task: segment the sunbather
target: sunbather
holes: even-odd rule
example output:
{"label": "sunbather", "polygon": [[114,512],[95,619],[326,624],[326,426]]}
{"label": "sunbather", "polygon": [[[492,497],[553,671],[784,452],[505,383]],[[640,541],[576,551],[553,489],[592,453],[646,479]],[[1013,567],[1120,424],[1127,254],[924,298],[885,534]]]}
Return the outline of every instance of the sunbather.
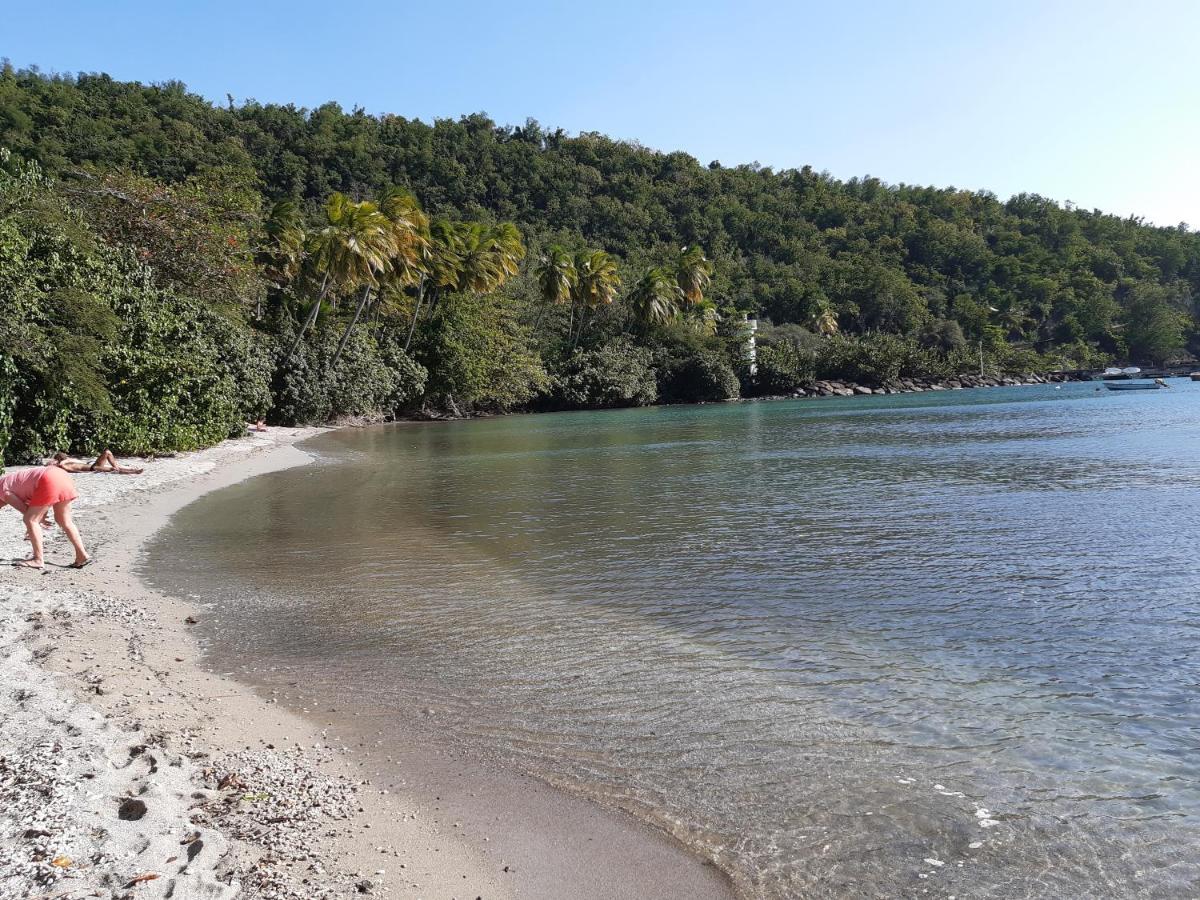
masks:
{"label": "sunbather", "polygon": [[90,464],[70,458],[66,453],[58,452],[45,464],[59,468],[71,473],[84,473],[89,472],[131,475],[143,474],[144,468],[126,467],[120,465],[110,450],[106,449]]}

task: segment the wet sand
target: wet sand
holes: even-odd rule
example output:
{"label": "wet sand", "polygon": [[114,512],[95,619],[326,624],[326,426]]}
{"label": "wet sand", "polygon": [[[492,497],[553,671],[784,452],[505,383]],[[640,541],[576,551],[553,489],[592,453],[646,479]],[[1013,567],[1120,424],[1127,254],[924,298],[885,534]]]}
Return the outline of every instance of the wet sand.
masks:
{"label": "wet sand", "polygon": [[[77,520],[97,563],[79,573],[51,564],[44,573],[5,569],[0,584],[0,672],[8,689],[0,707],[0,897],[117,897],[135,889],[137,897],[342,897],[366,893],[410,897],[698,898],[731,896],[726,878],[654,829],[526,778],[448,756],[416,742],[385,753],[354,732],[336,732],[317,709],[287,709],[272,696],[208,670],[188,619],[202,619],[204,597],[185,603],[149,590],[132,572],[140,547],[175,511],[208,491],[310,459],[291,444],[318,431],[282,429],[148,465],[145,476],[78,475]],[[0,515],[0,558],[23,554],[17,517]],[[53,535],[46,556],[54,564],[70,559],[65,540]]]}

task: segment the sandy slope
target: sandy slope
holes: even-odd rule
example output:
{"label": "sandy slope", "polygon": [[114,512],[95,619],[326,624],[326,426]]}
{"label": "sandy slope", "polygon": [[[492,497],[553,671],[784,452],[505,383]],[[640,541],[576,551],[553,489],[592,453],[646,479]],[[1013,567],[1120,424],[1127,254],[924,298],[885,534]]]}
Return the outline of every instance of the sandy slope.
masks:
{"label": "sandy slope", "polygon": [[[441,831],[404,798],[375,792],[359,778],[345,748],[327,742],[317,727],[201,668],[184,619],[195,611],[146,591],[129,572],[137,545],[174,509],[216,484],[307,459],[284,445],[314,432],[291,430],[227,442],[205,451],[150,463],[144,476],[76,475],[78,521],[97,563],[80,573],[59,566],[71,559],[69,546],[56,534],[48,545],[46,573],[0,569],[0,897],[135,897],[139,898],[316,897],[374,894],[440,897],[508,896],[502,868]],[[0,559],[24,555],[18,518],[8,509],[0,511]]]}

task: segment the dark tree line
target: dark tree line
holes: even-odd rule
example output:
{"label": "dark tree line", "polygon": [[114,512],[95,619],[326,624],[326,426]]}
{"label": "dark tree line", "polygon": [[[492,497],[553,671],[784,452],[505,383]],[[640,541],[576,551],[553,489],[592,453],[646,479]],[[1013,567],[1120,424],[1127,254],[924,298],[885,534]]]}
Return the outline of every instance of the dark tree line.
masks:
{"label": "dark tree line", "polygon": [[[147,87],[102,76],[54,77],[6,68],[0,76],[0,144],[38,162],[52,176],[75,167],[124,168],[170,183],[225,167],[253,178],[266,197],[321,203],[334,191],[362,199],[399,183],[413,192],[430,215],[515,222],[534,248],[551,241],[597,246],[640,268],[683,246],[702,246],[716,265],[713,295],[724,305],[812,328],[830,313],[843,333],[885,332],[916,335],[933,323],[956,322],[966,339],[1064,352],[1072,361],[1089,362],[1099,355],[1150,362],[1178,354],[1195,338],[1194,298],[1200,290],[1200,237],[1182,227],[1162,228],[1087,210],[1066,209],[1033,194],[1004,201],[986,193],[884,184],[870,177],[842,182],[810,169],[775,171],[755,166],[703,165],[685,153],[660,153],[592,133],[573,137],[530,121],[519,127],[498,126],[482,114],[428,124],[395,116],[374,116],[330,103],[313,110],[255,103],[219,108],[174,83]],[[1161,320],[1164,311],[1177,314],[1170,328],[1146,327],[1142,319]]]}
{"label": "dark tree line", "polygon": [[[1199,349],[1200,236],[1183,227],[1156,227],[1023,194],[1004,201],[988,193],[834,179],[822,172],[701,163],[684,153],[663,153],[596,134],[571,135],[537,125],[500,126],[481,114],[430,123],[326,105],[313,110],[256,103],[214,105],[176,83],[148,86],[99,75],[52,76],[0,66],[0,148],[7,148],[0,199],[0,331],[11,351],[0,356],[0,427],[21,434],[21,452],[110,440],[137,449],[203,443],[251,413],[288,421],[445,409],[567,408],[721,397],[835,375],[854,358],[854,370],[951,372],[977,364],[981,348],[993,368],[1017,371],[1179,359]],[[233,344],[254,364],[224,362],[201,379],[222,386],[222,401],[189,431],[134,415],[139,396],[107,373],[137,356],[116,351],[153,318],[164,356],[185,345],[193,362]],[[412,233],[392,231],[368,260],[331,256],[340,229],[371,227],[402,207]],[[747,313],[765,320],[764,374],[756,381],[742,368],[740,323]],[[79,351],[65,361],[42,339],[48,327]],[[168,390],[166,363],[152,367],[156,385]],[[174,309],[193,324],[174,338]]]}

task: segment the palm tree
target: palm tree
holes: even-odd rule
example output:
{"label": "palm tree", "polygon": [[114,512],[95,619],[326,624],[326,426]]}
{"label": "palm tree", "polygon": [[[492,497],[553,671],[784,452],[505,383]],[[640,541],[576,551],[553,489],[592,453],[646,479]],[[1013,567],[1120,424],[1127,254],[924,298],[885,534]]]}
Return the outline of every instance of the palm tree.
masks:
{"label": "palm tree", "polygon": [[431,308],[435,306],[443,291],[448,290],[481,294],[490,293],[500,288],[508,278],[518,273],[526,251],[519,230],[509,222],[491,226],[478,223],[454,223],[439,221],[433,223],[422,263],[423,275],[418,287],[418,296],[405,345],[407,351],[412,339],[424,299],[429,295]]}
{"label": "palm tree", "polygon": [[490,230],[492,249],[497,265],[504,275],[502,281],[519,274],[520,264],[526,254],[524,243],[519,229],[512,223],[504,222],[493,226]]}
{"label": "palm tree", "polygon": [[710,299],[705,299],[689,308],[694,321],[696,329],[702,333],[711,336],[717,333],[718,325],[721,319],[716,304]]}
{"label": "palm tree", "polygon": [[459,236],[461,265],[458,282],[455,286],[458,291],[482,294],[489,293],[503,283],[507,276],[502,268],[490,227],[480,223],[459,223],[455,226]]}
{"label": "palm tree", "polygon": [[422,251],[421,276],[418,284],[417,297],[404,347],[406,353],[410,346],[426,295],[432,293],[435,300],[438,292],[445,289],[453,289],[458,285],[463,268],[462,245],[459,228],[447,220],[434,220],[429,227],[426,244]]}
{"label": "palm tree", "polygon": [[839,330],[837,318],[829,302],[822,297],[815,301],[810,317],[810,321],[821,335],[828,337],[837,334]]}
{"label": "palm tree", "polygon": [[511,222],[491,226],[475,223],[464,223],[460,227],[462,269],[457,290],[482,294],[494,292],[508,279],[519,272],[520,263],[526,252],[519,230]]}
{"label": "palm tree", "polygon": [[386,271],[395,252],[395,242],[390,222],[373,203],[354,201],[342,194],[334,193],[327,202],[325,212],[326,224],[310,237],[308,249],[310,263],[321,278],[321,288],[309,314],[284,360],[290,361],[308,329],[315,323],[324,300],[331,290],[335,298],[341,293],[362,286],[370,287],[376,284],[378,275]]}
{"label": "palm tree", "polygon": [[391,187],[382,194],[376,206],[386,221],[392,242],[392,250],[386,269],[375,272],[376,277],[365,284],[361,298],[352,318],[343,333],[330,365],[336,366],[362,313],[370,302],[373,289],[378,289],[381,281],[401,290],[419,281],[424,248],[427,243],[428,220],[415,197],[409,192],[397,187]]}
{"label": "palm tree", "polygon": [[552,245],[541,259],[536,274],[542,303],[534,327],[535,333],[545,311],[548,307],[569,301],[578,278],[572,257],[560,246]]}
{"label": "palm tree", "polygon": [[430,222],[428,216],[423,212],[417,199],[407,190],[394,186],[383,192],[378,201],[379,211],[388,219],[396,245],[392,258],[392,268],[400,273],[402,279],[414,285],[422,272],[423,262],[429,241]]}
{"label": "palm tree", "polygon": [[705,289],[709,286],[714,268],[700,247],[683,247],[676,263],[676,278],[683,298],[689,306],[696,306],[702,302]]}
{"label": "palm tree", "polygon": [[265,240],[259,250],[258,260],[269,280],[281,288],[293,281],[300,272],[304,262],[306,235],[302,216],[296,201],[286,200],[275,203],[264,223]]}
{"label": "palm tree", "polygon": [[648,270],[637,283],[630,294],[628,300],[637,321],[645,328],[665,323],[676,316],[684,299],[684,292],[671,272],[662,267],[655,267]]}
{"label": "palm tree", "polygon": [[580,325],[572,344],[577,343],[586,325],[588,312],[613,303],[621,284],[616,258],[602,249],[577,253],[574,263],[577,279],[572,295],[572,319],[568,332],[569,336],[574,324],[574,311],[576,303],[581,307]]}

